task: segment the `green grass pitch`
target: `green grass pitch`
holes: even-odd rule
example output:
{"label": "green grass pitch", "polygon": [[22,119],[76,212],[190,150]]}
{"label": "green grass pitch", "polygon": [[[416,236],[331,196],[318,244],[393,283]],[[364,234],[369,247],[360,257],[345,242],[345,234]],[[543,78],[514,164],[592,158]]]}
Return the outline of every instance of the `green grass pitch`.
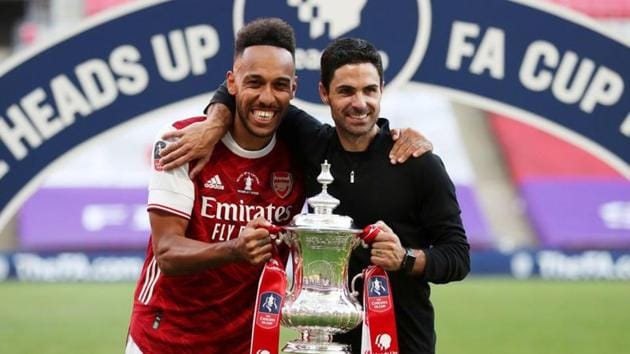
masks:
{"label": "green grass pitch", "polygon": [[[519,281],[503,279],[470,278],[461,283],[433,286],[432,298],[436,309],[436,322],[438,338],[438,354],[476,353],[579,354],[611,354],[628,352],[630,345],[630,282],[579,282]],[[0,282],[0,353],[55,353],[72,354],[123,353],[134,284],[53,284]],[[296,334],[284,332],[283,340],[291,339]]]}

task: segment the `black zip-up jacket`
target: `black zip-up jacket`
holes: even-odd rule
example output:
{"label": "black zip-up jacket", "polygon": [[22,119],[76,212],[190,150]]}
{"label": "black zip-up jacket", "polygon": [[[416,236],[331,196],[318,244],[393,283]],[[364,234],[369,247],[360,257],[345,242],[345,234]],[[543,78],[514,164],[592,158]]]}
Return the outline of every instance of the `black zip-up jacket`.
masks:
{"label": "black zip-up jacket", "polygon": [[[341,145],[334,127],[320,122],[305,112],[291,106],[280,127],[279,136],[287,142],[303,167],[304,187],[308,198],[321,192],[321,186],[316,180],[325,159],[331,164],[331,172],[335,180],[329,187],[329,193],[342,201],[333,213],[351,217],[360,229],[381,219],[399,236],[402,246],[425,250],[426,258],[426,268],[422,276],[412,276],[399,272],[389,272],[396,317],[400,353],[435,353],[434,311],[430,299],[430,288],[428,283],[446,283],[463,279],[470,270],[469,247],[462,223],[454,186],[449,177],[440,158],[431,151],[418,158],[412,158],[402,164],[392,165],[389,159],[389,153],[393,145],[387,119],[378,119],[379,133],[364,152],[346,152]],[[353,252],[349,265],[349,281],[369,264],[370,250],[358,247]],[[352,344],[353,353],[360,353],[361,341],[361,325],[352,331],[335,337],[336,341]],[[221,102],[234,109],[233,98],[224,90],[219,89],[212,102]]]}

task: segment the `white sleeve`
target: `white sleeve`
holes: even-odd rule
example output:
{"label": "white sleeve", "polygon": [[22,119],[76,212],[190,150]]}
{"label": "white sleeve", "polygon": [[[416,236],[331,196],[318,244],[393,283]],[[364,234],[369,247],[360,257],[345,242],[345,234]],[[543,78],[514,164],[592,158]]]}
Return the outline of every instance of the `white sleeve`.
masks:
{"label": "white sleeve", "polygon": [[152,169],[149,187],[148,203],[147,210],[158,209],[189,219],[192,211],[195,192],[193,183],[188,176],[189,168],[187,163],[171,171],[164,171],[159,164],[160,155],[160,151],[165,148],[168,142],[161,139],[162,135],[167,132],[175,129],[171,124],[160,130],[153,146],[152,154],[151,158],[152,162]]}

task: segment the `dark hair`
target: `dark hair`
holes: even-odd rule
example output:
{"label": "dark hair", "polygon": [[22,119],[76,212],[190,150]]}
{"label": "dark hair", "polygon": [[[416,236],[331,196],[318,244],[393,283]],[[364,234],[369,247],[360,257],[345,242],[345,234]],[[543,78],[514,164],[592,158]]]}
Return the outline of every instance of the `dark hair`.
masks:
{"label": "dark hair", "polygon": [[295,37],[293,29],[287,22],[277,18],[259,18],[247,24],[238,31],[235,46],[235,57],[240,56],[247,47],[258,45],[268,45],[282,48],[288,50],[295,59]]}
{"label": "dark hair", "polygon": [[376,48],[369,42],[365,40],[356,38],[342,38],[336,40],[329,44],[322,54],[321,59],[321,75],[320,80],[327,91],[335,72],[340,67],[349,64],[370,63],[374,65],[378,72],[381,84],[383,83],[383,69],[381,56]]}

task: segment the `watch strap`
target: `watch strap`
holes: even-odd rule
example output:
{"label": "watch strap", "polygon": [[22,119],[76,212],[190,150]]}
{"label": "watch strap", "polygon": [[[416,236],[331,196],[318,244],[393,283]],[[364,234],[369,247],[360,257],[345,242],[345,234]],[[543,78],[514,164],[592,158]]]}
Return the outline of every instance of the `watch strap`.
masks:
{"label": "watch strap", "polygon": [[401,264],[401,268],[400,270],[406,274],[411,274],[413,270],[415,263],[416,258],[414,250],[411,248],[406,248],[405,251],[405,255]]}

